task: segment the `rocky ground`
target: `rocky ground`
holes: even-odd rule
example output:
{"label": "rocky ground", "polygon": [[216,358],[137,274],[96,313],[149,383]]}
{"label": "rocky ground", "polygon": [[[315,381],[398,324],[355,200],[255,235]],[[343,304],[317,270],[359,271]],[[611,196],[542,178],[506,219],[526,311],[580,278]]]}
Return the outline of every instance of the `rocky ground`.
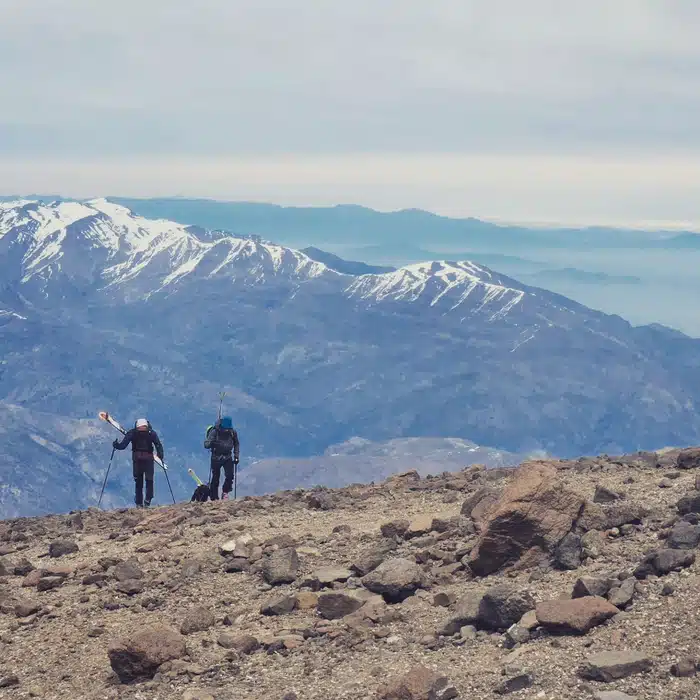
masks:
{"label": "rocky ground", "polygon": [[295,491],[229,502],[186,504],[149,510],[96,511],[0,522],[0,698],[99,699],[433,700],[496,698],[681,700],[699,698],[700,566],[694,558],[700,537],[700,449],[559,462],[528,462],[514,470],[470,469],[423,479],[411,472],[375,485],[357,485],[338,490]]}

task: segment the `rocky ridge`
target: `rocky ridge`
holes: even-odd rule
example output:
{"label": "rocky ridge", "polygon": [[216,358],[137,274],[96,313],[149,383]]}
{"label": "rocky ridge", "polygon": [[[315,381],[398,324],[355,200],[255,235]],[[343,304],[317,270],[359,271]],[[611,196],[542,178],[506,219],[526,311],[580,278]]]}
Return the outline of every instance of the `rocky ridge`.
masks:
{"label": "rocky ridge", "polygon": [[421,700],[494,697],[619,700],[690,700],[700,693],[697,595],[700,573],[695,553],[700,542],[700,448],[564,461],[529,461],[514,469],[470,469],[423,478],[411,471],[377,484],[284,492],[230,502],[183,504],[151,510],[90,511],[0,522],[0,698],[45,698],[229,700],[240,698],[299,700]]}

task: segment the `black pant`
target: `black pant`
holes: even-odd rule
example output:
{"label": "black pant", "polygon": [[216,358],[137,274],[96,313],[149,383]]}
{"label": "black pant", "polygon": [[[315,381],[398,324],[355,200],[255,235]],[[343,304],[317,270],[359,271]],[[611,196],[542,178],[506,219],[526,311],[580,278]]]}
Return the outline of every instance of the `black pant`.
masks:
{"label": "black pant", "polygon": [[222,489],[222,493],[230,493],[233,487],[234,469],[233,459],[230,456],[223,459],[218,459],[212,458],[211,465],[210,500],[218,500],[219,496],[218,492],[221,468],[223,467],[225,475],[225,480]]}
{"label": "black pant", "polygon": [[146,481],[146,505],[149,505],[154,495],[154,459],[144,459],[134,458],[133,463],[133,474],[135,482],[135,502],[137,506],[143,505],[143,494],[144,476]]}

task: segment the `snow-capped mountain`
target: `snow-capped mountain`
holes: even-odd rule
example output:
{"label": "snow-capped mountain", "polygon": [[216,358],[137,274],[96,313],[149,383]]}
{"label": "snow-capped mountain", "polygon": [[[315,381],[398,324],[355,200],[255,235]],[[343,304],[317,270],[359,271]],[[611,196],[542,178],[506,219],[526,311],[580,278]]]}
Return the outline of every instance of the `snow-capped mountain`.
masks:
{"label": "snow-capped mountain", "polygon": [[[407,437],[458,437],[517,453],[539,448],[563,456],[698,442],[700,415],[695,403],[700,381],[700,342],[656,326],[635,328],[620,318],[603,314],[541,289],[532,288],[468,261],[428,262],[381,272],[364,272],[359,265],[326,264],[301,252],[253,237],[243,237],[139,217],[105,199],[81,203],[8,202],[0,205],[0,401],[72,420],[91,418],[106,407],[125,423],[145,412],[164,438],[176,488],[189,491],[186,465],[205,475],[209,471],[201,438],[215,411],[218,391],[227,389],[227,405],[240,431],[244,460],[272,457],[311,457],[355,436],[378,442]],[[105,452],[114,437],[102,427]],[[21,454],[21,434],[13,442]]]}

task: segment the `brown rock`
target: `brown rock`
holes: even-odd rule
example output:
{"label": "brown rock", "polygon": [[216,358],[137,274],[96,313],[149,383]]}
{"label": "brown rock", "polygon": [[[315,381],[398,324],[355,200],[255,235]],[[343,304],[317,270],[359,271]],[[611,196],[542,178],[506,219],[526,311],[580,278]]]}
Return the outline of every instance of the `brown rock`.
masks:
{"label": "brown rock", "polygon": [[38,612],[42,607],[38,604],[33,602],[25,601],[23,602],[19,602],[15,607],[15,613],[17,617],[22,618],[28,617]]}
{"label": "brown rock", "polygon": [[410,521],[409,525],[404,535],[406,539],[417,537],[430,533],[432,530],[433,517],[430,515],[420,515]]}
{"label": "brown rock", "polygon": [[198,606],[190,610],[181,624],[180,631],[183,635],[187,635],[205,631],[215,625],[215,617],[211,610],[202,606]]}
{"label": "brown rock", "polygon": [[476,575],[484,576],[494,572],[507,564],[518,560],[523,553],[535,545],[551,552],[563,538],[570,532],[584,505],[583,497],[564,488],[557,476],[557,469],[551,462],[534,461],[522,464],[517,470],[514,478],[489,516],[484,529],[469,559],[469,566]]}
{"label": "brown rock", "polygon": [[40,570],[33,570],[25,577],[22,583],[22,587],[31,588],[36,588],[41,580],[42,574]]}
{"label": "brown rock", "polygon": [[380,528],[382,536],[386,538],[403,537],[410,525],[410,521],[406,519],[399,519],[388,522],[382,524]]}
{"label": "brown rock", "polygon": [[487,518],[498,502],[502,493],[502,489],[491,487],[485,487],[480,489],[466,499],[463,503],[460,511],[463,516],[470,517],[475,521],[480,522]]}
{"label": "brown rock", "polygon": [[319,596],[317,609],[322,618],[329,619],[339,619],[348,615],[356,611],[363,605],[363,601],[347,594],[346,593],[323,593]]}
{"label": "brown rock", "polygon": [[124,581],[142,579],[145,575],[138,565],[138,561],[134,559],[130,559],[126,561],[118,563],[115,567],[113,573],[114,577],[119,581]]}
{"label": "brown rock", "polygon": [[261,606],[260,612],[264,615],[274,616],[281,615],[292,612],[297,607],[297,597],[293,595],[286,595],[279,595],[269,600]]}
{"label": "brown rock", "polygon": [[446,676],[439,674],[423,666],[416,666],[404,676],[390,680],[387,684],[378,690],[377,696],[378,700],[451,700],[460,696]]}
{"label": "brown rock", "polygon": [[250,635],[241,635],[237,636],[229,633],[224,633],[219,636],[218,643],[222,648],[234,650],[242,654],[247,655],[252,653],[260,647],[260,642],[254,637]]}
{"label": "brown rock", "polygon": [[541,602],[536,607],[536,614],[538,622],[542,627],[551,632],[563,634],[585,634],[593,627],[603,623],[610,618],[619,613],[618,609],[605,599],[595,596],[589,596],[581,598],[566,600],[556,600]]}
{"label": "brown rock", "polygon": [[318,602],[319,594],[309,591],[301,591],[296,596],[298,610],[310,610],[316,608]]}
{"label": "brown rock", "polygon": [[49,548],[49,553],[50,557],[55,558],[78,552],[79,548],[75,541],[67,539],[62,539],[51,542]]}
{"label": "brown rock", "polygon": [[672,665],[670,670],[672,675],[676,677],[692,677],[696,675],[698,666],[697,662],[695,658],[684,658]]}
{"label": "brown rock", "polygon": [[108,654],[112,668],[122,683],[129,683],[135,680],[152,678],[160,665],[168,661],[182,658],[187,652],[184,637],[171,628],[161,625],[154,625],[125,638],[113,642],[108,649]]}

